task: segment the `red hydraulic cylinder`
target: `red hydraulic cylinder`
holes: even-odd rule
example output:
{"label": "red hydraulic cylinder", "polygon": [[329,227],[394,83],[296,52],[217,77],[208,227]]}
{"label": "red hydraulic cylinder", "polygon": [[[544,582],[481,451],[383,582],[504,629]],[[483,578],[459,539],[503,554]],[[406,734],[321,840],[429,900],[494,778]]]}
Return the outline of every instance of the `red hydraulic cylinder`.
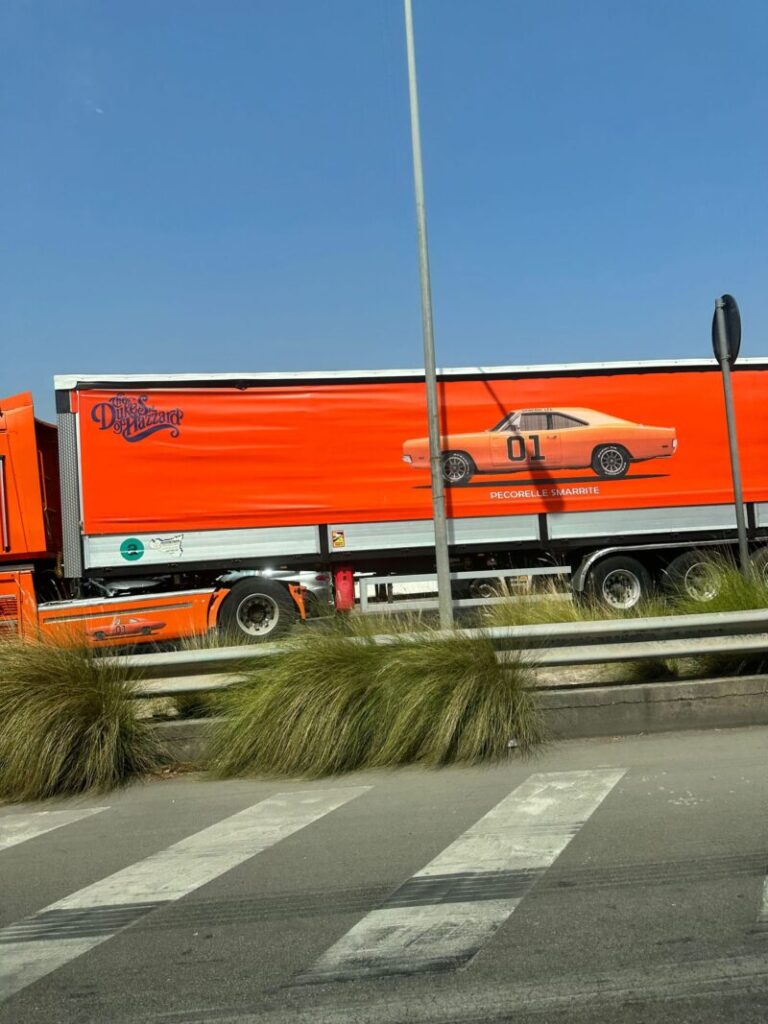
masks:
{"label": "red hydraulic cylinder", "polygon": [[335,607],[337,611],[348,611],[354,608],[355,602],[355,594],[354,573],[352,568],[347,566],[334,568],[334,583]]}

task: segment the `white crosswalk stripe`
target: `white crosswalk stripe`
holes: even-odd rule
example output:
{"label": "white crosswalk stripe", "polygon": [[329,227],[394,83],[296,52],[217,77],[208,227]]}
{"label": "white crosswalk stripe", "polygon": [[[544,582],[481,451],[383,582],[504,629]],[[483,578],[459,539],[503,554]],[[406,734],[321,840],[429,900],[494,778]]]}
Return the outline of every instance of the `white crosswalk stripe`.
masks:
{"label": "white crosswalk stripe", "polygon": [[21,843],[58,828],[77,822],[107,809],[106,807],[96,807],[67,810],[34,812],[21,814],[13,813],[0,817],[0,851]]}
{"label": "white crosswalk stripe", "polygon": [[560,854],[625,773],[623,769],[534,774],[401,887],[384,905],[368,914],[295,981],[299,984],[452,969],[469,961],[517,907],[524,895]]}
{"label": "white crosswalk stripe", "polygon": [[191,892],[369,790],[369,786],[280,793],[227,818],[93,884],[0,931],[0,1001],[8,997],[107,940],[146,913]]}

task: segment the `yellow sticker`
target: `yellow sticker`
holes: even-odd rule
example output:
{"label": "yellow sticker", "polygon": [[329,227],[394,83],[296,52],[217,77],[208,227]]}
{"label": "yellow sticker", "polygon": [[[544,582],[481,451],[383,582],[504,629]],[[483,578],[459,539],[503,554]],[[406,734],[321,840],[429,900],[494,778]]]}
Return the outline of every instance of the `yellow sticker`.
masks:
{"label": "yellow sticker", "polygon": [[331,544],[334,549],[344,548],[346,544],[345,538],[345,534],[343,530],[331,530]]}

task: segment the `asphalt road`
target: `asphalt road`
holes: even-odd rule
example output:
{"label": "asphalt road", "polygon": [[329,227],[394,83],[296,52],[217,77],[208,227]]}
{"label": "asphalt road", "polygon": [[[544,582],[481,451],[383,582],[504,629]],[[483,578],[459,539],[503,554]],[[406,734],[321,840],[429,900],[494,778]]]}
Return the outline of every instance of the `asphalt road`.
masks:
{"label": "asphalt road", "polygon": [[500,1024],[504,1022],[712,1022],[768,1021],[768,728],[561,743],[529,762],[516,758],[494,769],[409,770],[311,782],[211,781],[189,777],[143,784],[105,798],[0,808],[0,1016],[1,1024],[214,1024],[401,1024]]}

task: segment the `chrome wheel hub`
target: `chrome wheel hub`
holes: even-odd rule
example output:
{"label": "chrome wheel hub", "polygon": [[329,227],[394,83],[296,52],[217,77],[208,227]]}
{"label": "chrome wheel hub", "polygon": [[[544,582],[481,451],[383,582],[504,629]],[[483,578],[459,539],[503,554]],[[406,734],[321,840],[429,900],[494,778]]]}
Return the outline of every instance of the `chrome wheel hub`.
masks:
{"label": "chrome wheel hub", "polygon": [[619,610],[628,610],[634,607],[640,600],[642,596],[642,588],[640,580],[634,573],[626,569],[616,569],[606,575],[601,588],[603,600],[612,608]]}
{"label": "chrome wheel hub", "polygon": [[268,634],[275,626],[279,617],[279,609],[277,604],[269,595],[260,594],[245,596],[238,606],[236,615],[238,627],[242,632],[252,636],[262,636]]}
{"label": "chrome wheel hub", "polygon": [[719,575],[716,569],[704,562],[691,565],[685,573],[683,581],[684,590],[689,597],[696,601],[707,602],[716,597],[719,590]]}

